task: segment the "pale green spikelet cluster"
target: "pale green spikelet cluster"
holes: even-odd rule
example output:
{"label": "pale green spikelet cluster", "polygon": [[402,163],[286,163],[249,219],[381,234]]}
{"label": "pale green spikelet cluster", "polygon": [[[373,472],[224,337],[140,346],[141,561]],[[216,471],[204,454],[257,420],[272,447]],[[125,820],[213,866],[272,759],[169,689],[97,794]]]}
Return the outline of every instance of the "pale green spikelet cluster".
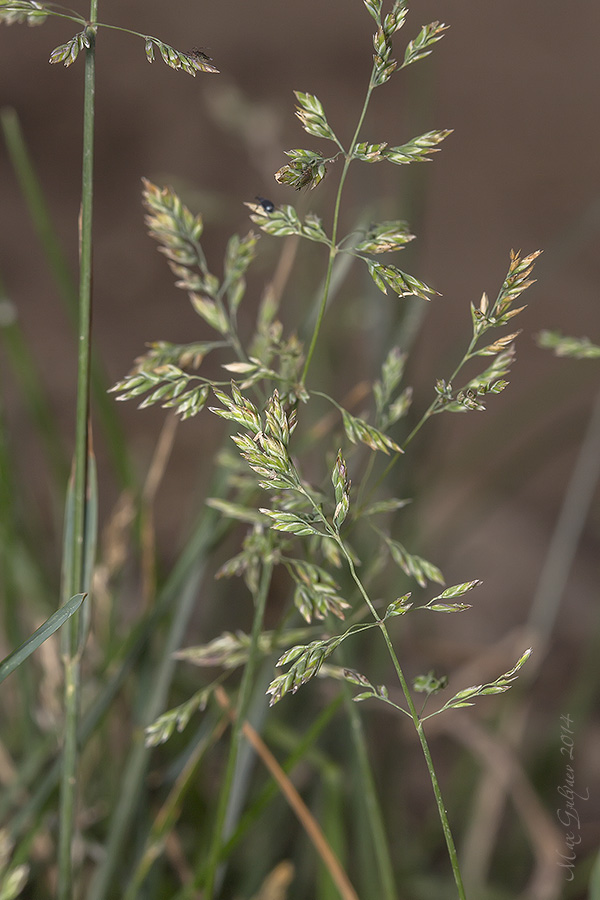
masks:
{"label": "pale green spikelet cluster", "polygon": [[542,348],[552,350],[555,355],[559,357],[568,357],[578,359],[591,359],[600,358],[600,346],[594,343],[587,337],[577,338],[563,335],[557,331],[546,330],[539,333],[536,338],[538,345]]}
{"label": "pale green spikelet cluster", "polygon": [[40,25],[44,23],[48,14],[43,5],[35,0],[0,0],[0,22],[8,25],[15,24],[25,24],[31,26]]}
{"label": "pale green spikelet cluster", "polygon": [[[361,595],[378,621],[407,612],[413,605],[404,598],[388,602],[386,616],[379,620],[357,571],[358,557],[341,533],[343,523],[370,530],[379,540],[382,566],[387,555],[392,565],[421,588],[445,582],[439,567],[411,551],[391,532],[395,515],[409,501],[377,497],[354,508],[350,501],[351,484],[345,455],[338,448],[331,475],[333,497],[307,482],[290,450],[290,439],[299,422],[300,408],[318,396],[339,411],[343,433],[348,443],[390,456],[394,464],[414,434],[435,412],[484,409],[482,398],[504,390],[518,331],[484,342],[490,330],[504,326],[523,309],[513,303],[532,282],[530,276],[537,253],[524,257],[512,252],[509,271],[493,305],[483,296],[478,307],[471,307],[473,334],[467,350],[450,379],[437,379],[434,401],[404,443],[387,432],[398,427],[412,404],[412,388],[401,384],[407,359],[395,346],[389,350],[373,388],[373,421],[344,408],[330,394],[306,387],[305,380],[319,327],[307,356],[295,337],[284,340],[282,324],[262,306],[254,336],[244,341],[237,328],[237,313],[246,291],[245,275],[257,252],[257,234],[231,238],[226,249],[222,279],[210,271],[201,246],[203,220],[189,211],[173,191],[144,182],[148,229],[167,258],[178,287],[186,291],[194,309],[219,338],[180,346],[155,341],[130,375],[115,387],[121,400],[144,395],[142,407],[161,401],[187,417],[202,409],[211,390],[221,405],[208,407],[215,414],[239,427],[232,439],[253,476],[237,474],[238,496],[210,499],[210,506],[250,526],[241,551],[220,567],[219,577],[242,576],[252,593],[256,593],[263,564],[284,565],[293,584],[293,604],[307,623],[332,614],[341,619]],[[394,266],[381,264],[375,257],[400,250],[415,237],[401,218],[373,224],[356,241],[337,237],[337,221],[329,235],[320,218],[309,212],[302,220],[290,204],[275,205],[258,200],[246,203],[252,221],[273,238],[295,235],[325,246],[331,261],[340,252],[362,261],[380,291],[429,299],[438,292]],[[329,124],[323,105],[314,95],[298,91],[296,115],[307,133],[335,143],[336,153],[329,158],[310,150],[289,151],[292,161],[275,174],[278,181],[296,188],[319,186],[328,165],[343,157],[345,161],[340,191],[349,163],[389,161],[401,165],[428,160],[451,131],[431,131],[396,147],[356,139],[347,150]],[[406,20],[406,3],[395,3],[392,11],[382,20],[381,3],[365,4],[378,23],[371,89],[389,79],[393,72],[427,55],[446,28],[436,23],[425,27],[407,47],[400,68],[391,57],[391,42]],[[272,703],[311,679],[340,644],[334,638],[309,643],[281,661],[294,664],[288,673],[277,677],[270,690]],[[221,365],[233,379],[228,387],[195,373],[208,353],[224,350],[234,356]],[[468,604],[449,602],[479,583],[476,579],[448,589],[420,607],[435,612],[466,611]],[[492,359],[485,369],[456,391],[452,384],[467,361],[479,356]],[[324,563],[339,569],[345,559],[351,570],[356,598],[346,597]],[[257,404],[247,393],[269,388],[267,403]],[[297,541],[307,542],[305,559],[291,551]],[[388,529],[375,525],[372,519],[387,517]],[[259,491],[270,493],[271,505],[266,507]]]}
{"label": "pale green spikelet cluster", "polygon": [[55,48],[50,55],[49,61],[52,65],[63,61],[65,67],[71,66],[76,60],[82,51],[89,50],[95,35],[95,29],[87,26],[84,30],[76,34],[66,43]]}
{"label": "pale green spikelet cluster", "polygon": [[[36,721],[38,700],[26,677],[18,687],[26,702],[21,735],[42,737],[45,748],[28,758],[12,802],[15,811],[17,843],[0,830],[0,900],[14,900],[31,876],[22,860],[48,814],[57,860],[42,879],[62,900],[79,895],[105,900],[117,891],[127,900],[145,896],[149,876],[155,896],[245,896],[270,882],[259,869],[236,882],[235,865],[219,885],[221,867],[273,789],[289,799],[332,875],[341,871],[318,828],[310,829],[287,772],[311,752],[338,806],[351,802],[336,758],[313,748],[335,713],[348,718],[357,783],[355,809],[365,813],[368,846],[360,855],[363,897],[397,898],[396,868],[389,857],[362,725],[373,701],[411,722],[426,764],[459,900],[467,900],[452,834],[423,723],[435,716],[509,690],[532,651],[528,648],[506,672],[445,695],[451,678],[420,658],[433,653],[415,641],[404,669],[411,622],[431,623],[430,614],[466,614],[483,583],[472,577],[449,585],[441,569],[417,548],[402,484],[411,482],[410,455],[413,440],[436,413],[482,411],[506,387],[519,331],[514,326],[539,253],[512,252],[506,277],[493,303],[485,292],[470,308],[465,349],[443,375],[432,372],[428,399],[423,405],[407,382],[406,334],[389,338],[381,315],[364,328],[373,304],[412,298],[434,302],[441,293],[399,263],[416,236],[388,192],[380,221],[371,176],[435,160],[452,130],[423,124],[424,133],[370,134],[368,120],[373,93],[425,57],[448,31],[441,21],[418,26],[404,41],[410,0],[365,0],[365,61],[371,66],[352,130],[312,92],[294,90],[294,112],[310,146],[289,148],[274,174],[278,202],[257,196],[245,203],[253,226],[229,237],[216,260],[205,253],[205,221],[170,187],[143,180],[144,223],[196,317],[188,343],[152,340],[113,390],[117,400],[171,409],[184,421],[201,414],[211,431],[210,453],[196,453],[201,470],[216,469],[187,542],[167,578],[156,560],[153,501],[166,454],[160,440],[145,491],[137,491],[121,440],[126,515],[117,509],[109,564],[93,579],[98,499],[91,435],[92,228],[95,62],[106,27],[143,41],[146,58],[188,75],[220,73],[203,48],[179,50],[151,35],[98,20],[100,2],[89,0],[89,18],[60,5],[32,0],[0,0],[0,24],[38,25],[55,16],[76,32],[50,53],[50,64],[85,64],[80,242],[80,292],[75,457],[67,495],[61,590],[72,597],[4,661],[1,681],[49,635],[63,628],[64,726],[59,773],[54,747]],[[112,811],[97,785],[80,778],[79,745],[98,732],[115,731],[100,720],[115,697],[131,713],[132,741],[115,740],[123,767],[106,778]],[[137,545],[143,608],[122,617],[108,582],[130,560],[122,544]],[[600,348],[588,341],[544,331],[537,342],[560,355],[597,359]],[[208,814],[197,804],[198,770],[208,751],[222,779]],[[261,267],[251,270],[265,245],[283,237],[281,263],[260,292]],[[246,737],[271,772],[264,791],[253,789],[251,768],[239,754]],[[349,183],[368,173],[370,210],[355,211]],[[27,547],[17,527],[3,557],[17,557],[20,579]],[[196,599],[203,644],[186,647]],[[171,747],[155,751],[162,778],[149,777],[149,750],[171,740]],[[340,897],[358,897],[348,879],[334,880]],[[241,629],[230,619],[241,604],[249,622]],[[60,780],[58,814],[45,808]],[[10,608],[5,623],[18,634],[19,618]],[[266,859],[281,849],[260,838]],[[448,878],[442,874],[437,893],[449,896]],[[85,797],[87,815],[77,817],[78,796]],[[404,890],[414,896],[424,884],[422,877]],[[136,852],[124,858],[135,825]],[[74,617],[93,590],[97,601]],[[166,848],[175,853],[165,866],[159,861]],[[372,326],[379,338],[364,352]],[[198,730],[184,729],[202,712]],[[88,628],[96,638],[88,657]],[[140,829],[139,809],[150,812]],[[390,486],[393,466],[403,470]],[[103,746],[94,739],[91,759]],[[380,340],[381,359],[371,360]],[[101,637],[109,653],[100,657]]]}
{"label": "pale green spikelet cluster", "polygon": [[212,58],[198,48],[187,52],[179,51],[154,37],[146,36],[145,41],[145,51],[148,62],[153,63],[155,56],[155,49],[157,49],[166,65],[176,70],[181,70],[195,77],[198,72],[214,74],[218,74],[219,70],[212,64]]}
{"label": "pale green spikelet cluster", "polygon": [[80,23],[84,28],[63,44],[59,45],[51,52],[49,60],[51,64],[63,63],[65,67],[71,66],[82,51],[89,50],[100,28],[114,28],[144,40],[147,61],[153,63],[157,49],[164,63],[172,69],[183,71],[194,77],[199,73],[219,74],[219,69],[214,66],[212,58],[199,48],[194,48],[189,51],[179,51],[157,38],[139,33],[123,27],[113,26],[103,22],[88,23],[84,17],[50,3],[46,4],[32,0],[0,0],[0,22],[9,25],[14,24],[39,25],[44,23],[50,15]]}
{"label": "pale green spikelet cluster", "polygon": [[[435,386],[436,396],[433,412],[449,411],[462,412],[469,410],[484,410],[485,406],[481,399],[486,395],[500,393],[508,386],[505,376],[509,373],[515,354],[513,344],[520,332],[518,331],[497,337],[491,343],[481,346],[480,342],[492,330],[504,326],[527,307],[513,307],[513,303],[534,281],[530,277],[535,261],[542,251],[537,251],[522,258],[519,252],[511,251],[509,270],[495,301],[491,306],[487,294],[483,293],[478,306],[471,304],[471,311],[473,334],[468,348],[461,363],[450,380],[438,379]],[[472,378],[458,390],[453,389],[453,383],[463,366],[469,361],[479,357],[493,357],[492,361],[484,371]]]}
{"label": "pale green spikelet cluster", "polygon": [[[387,348],[379,372],[362,396],[360,407],[312,384],[312,368],[330,298],[331,273],[338,257],[363,269],[380,293],[431,300],[439,292],[391,261],[416,237],[400,216],[356,228],[346,225],[340,212],[347,178],[364,164],[387,163],[400,166],[432,161],[451,130],[431,130],[394,145],[361,134],[372,92],[406,67],[426,57],[447,30],[439,21],[424,26],[396,57],[393,46],[408,18],[407,0],[394,0],[384,15],[382,0],[363,0],[376,25],[373,60],[365,104],[349,142],[334,128],[320,99],[312,93],[295,90],[296,116],[307,135],[330,143],[331,152],[299,147],[285,152],[289,160],[273,174],[278,185],[315,192],[326,176],[338,183],[331,220],[310,211],[300,215],[292,204],[263,200],[246,201],[251,221],[270,238],[296,237],[309,241],[323,258],[322,288],[316,314],[299,325],[307,331],[306,347],[295,331],[285,334],[286,292],[276,298],[267,290],[253,323],[238,315],[247,293],[247,274],[259,251],[259,234],[234,235],[227,244],[220,273],[209,266],[202,246],[203,218],[189,210],[173,190],[144,181],[146,224],[174,275],[176,286],[185,292],[203,330],[187,345],[153,341],[128,376],[113,388],[121,400],[138,398],[142,407],[160,403],[187,418],[207,409],[226,424],[238,455],[223,451],[217,458],[228,477],[227,489],[207,504],[242,530],[235,554],[218,565],[217,579],[241,578],[253,600],[255,615],[252,636],[228,630],[199,647],[188,647],[179,657],[200,666],[220,666],[223,675],[161,718],[146,732],[149,743],[162,742],[184,726],[231,670],[240,667],[251,673],[259,660],[277,652],[277,672],[266,690],[271,707],[318,676],[337,678],[359,688],[355,701],[375,699],[410,717],[424,742],[415,696],[425,695],[425,703],[445,689],[448,677],[430,672],[407,682],[388,627],[411,612],[462,613],[471,607],[463,598],[481,584],[476,578],[446,587],[440,568],[409,548],[402,511],[409,501],[385,494],[385,476],[402,457],[413,438],[435,413],[485,409],[484,401],[505,389],[518,331],[501,332],[522,310],[515,301],[533,283],[530,275],[538,254],[511,253],[509,271],[493,304],[484,293],[478,306],[471,305],[471,340],[449,377],[435,379],[431,405],[419,414],[412,407],[412,388],[403,383],[407,357],[395,346]],[[374,629],[384,641],[400,689],[376,683],[352,667],[335,665],[335,654],[349,639]],[[190,73],[216,71],[202,50],[180,54],[153,38],[145,39],[150,62],[157,48],[166,64]],[[477,697],[508,690],[530,651],[497,680],[460,691],[434,713],[470,705]],[[264,630],[261,618],[276,569],[283,577],[281,626]],[[206,356],[216,359],[226,374],[222,380],[202,374]],[[480,357],[485,361],[479,372],[458,383],[464,365]],[[322,432],[314,424],[325,403],[329,411]],[[238,717],[244,716],[248,688],[243,680]],[[420,601],[407,586],[416,590],[436,594]],[[409,410],[416,422],[410,432],[405,424]],[[440,800],[440,819],[448,826]]]}

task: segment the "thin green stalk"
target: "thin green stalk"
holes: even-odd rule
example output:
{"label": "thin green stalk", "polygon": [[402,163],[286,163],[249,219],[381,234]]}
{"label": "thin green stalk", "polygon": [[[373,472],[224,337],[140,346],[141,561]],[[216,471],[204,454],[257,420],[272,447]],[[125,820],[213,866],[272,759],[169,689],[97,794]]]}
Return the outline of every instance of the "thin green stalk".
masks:
{"label": "thin green stalk", "polygon": [[[352,558],[339,535],[334,532],[336,541],[347,561],[353,580],[379,626],[383,636],[406,701],[409,713],[419,738],[429,774],[434,794],[458,893],[459,900],[466,900],[466,896],[459,867],[458,857],[430,751],[424,732],[422,722],[414,704],[409,687],[401,667],[387,628],[385,624],[378,615],[356,571]],[[330,527],[324,518],[329,530]]]}
{"label": "thin green stalk", "polygon": [[80,697],[79,684],[79,663],[75,656],[64,661],[65,719],[65,734],[62,754],[59,820],[58,875],[59,875],[58,894],[59,900],[69,900],[73,895],[72,844],[75,825],[75,811],[77,795],[77,764],[78,760],[76,727],[78,722]]}
{"label": "thin green stalk", "polygon": [[[259,586],[255,600],[255,610],[248,658],[243,675],[237,702],[235,719],[232,726],[232,733],[229,754],[220,792],[213,830],[213,840],[209,851],[204,892],[205,900],[212,900],[215,895],[215,883],[223,840],[228,836],[223,833],[231,791],[233,786],[239,749],[243,734],[242,727],[246,718],[254,681],[254,675],[258,660],[258,642],[262,630],[267,597],[271,581],[273,566],[272,562],[266,562],[263,567]],[[198,872],[191,887],[197,887],[196,881]]]}
{"label": "thin green stalk", "polygon": [[458,893],[459,900],[466,900],[457,854],[439,784],[423,728],[422,722],[414,704],[411,693],[384,621],[380,618],[356,570],[352,557],[339,534],[331,525],[320,508],[314,501],[308,492],[301,491],[311,504],[315,512],[321,520],[330,536],[338,545],[347,563],[351,576],[374,619],[381,631],[408,706],[408,713],[412,719],[420,741],[428,770],[434,794]]}
{"label": "thin green stalk", "polygon": [[[83,553],[87,483],[88,474],[87,470],[89,429],[91,318],[93,164],[95,82],[95,44],[92,38],[90,48],[86,50],[85,63],[82,184],[82,198],[80,216],[80,274],[79,297],[78,370],[74,478],[74,541],[72,587],[80,585],[83,574]],[[70,651],[74,654],[77,644],[77,633],[72,629]],[[90,21],[95,22],[97,0],[91,0]]]}
{"label": "thin green stalk", "polygon": [[[336,219],[334,218],[333,240],[330,249],[327,269],[325,281],[323,289],[323,294],[306,359],[301,378],[301,384],[305,383],[306,378],[314,352],[319,334],[327,303],[334,261],[337,251],[335,247],[335,231],[337,223]],[[341,181],[338,190],[338,197],[336,201],[336,214],[338,208],[341,185]],[[343,170],[347,170],[347,160]]]}
{"label": "thin green stalk", "polygon": [[459,865],[458,857],[447,814],[429,747],[425,735],[422,722],[414,704],[408,684],[401,668],[387,629],[384,623],[380,622],[379,624],[404,695],[406,700],[411,717],[419,738],[429,774],[447,847],[449,857],[458,894],[459,900],[466,900],[466,896]]}
{"label": "thin green stalk", "polygon": [[[474,325],[473,333],[467,349],[448,380],[448,384],[452,384],[467,363],[478,354],[475,349],[480,339],[487,329],[485,325]],[[402,444],[403,452],[418,433],[431,416],[443,409],[443,400],[437,393],[433,400]],[[370,496],[386,477],[400,458],[400,454],[396,453],[382,473],[370,492]],[[503,298],[503,291],[506,284],[506,280],[498,294],[489,313],[490,319],[494,316]],[[538,256],[539,252],[529,256],[530,264]]]}
{"label": "thin green stalk", "polygon": [[[402,444],[403,450],[407,447],[431,416],[436,413],[441,404],[440,397],[436,396],[406,439]],[[465,353],[448,380],[452,384],[462,369],[472,357],[472,353],[479,338],[479,334],[474,334]],[[396,456],[382,475],[382,479],[395,463],[399,455]]]}
{"label": "thin green stalk", "polygon": [[[4,792],[0,809],[0,819],[6,819],[10,809],[10,835],[15,840],[19,839],[36,818],[41,818],[40,813],[55,790],[60,779],[60,758],[55,758],[55,739],[49,736],[47,741],[36,743],[31,754],[20,768],[18,781],[10,786],[10,790]],[[84,747],[96,731],[122,687],[126,679],[148,642],[149,633],[157,623],[153,614],[128,639],[128,647],[116,671],[105,684],[101,692],[81,718],[78,740],[78,747]],[[24,792],[31,795],[25,804],[21,801]]]}
{"label": "thin green stalk", "polygon": [[[70,564],[65,572],[63,602],[75,593],[88,591],[89,586],[85,585],[86,509],[88,486],[88,435],[91,323],[92,233],[94,109],[95,83],[95,52],[93,26],[97,19],[97,0],[90,0],[90,46],[85,56],[81,219],[80,230],[80,277],[79,300],[78,369],[72,522],[72,545],[68,554]],[[73,893],[72,847],[75,827],[75,814],[77,795],[78,734],[80,710],[80,665],[83,639],[81,614],[77,614],[70,619],[63,629],[63,657],[65,673],[65,729],[62,762],[59,820],[58,873],[58,900],[71,900]]]}
{"label": "thin green stalk", "polygon": [[[407,437],[401,445],[403,453],[428,420],[437,412],[441,402],[437,394]],[[468,349],[448,381],[452,383],[468,360],[471,358],[471,354],[478,338],[474,336],[471,340]],[[370,497],[377,487],[382,483],[398,461],[401,455],[400,453],[396,453],[383,471],[367,497]]]}
{"label": "thin green stalk", "polygon": [[349,151],[345,155],[344,164],[337,191],[334,210],[330,251],[322,298],[301,378],[301,384],[305,383],[308,371],[313,357],[325,312],[328,299],[334,261],[339,249],[336,247],[342,193],[350,164],[354,148],[368,108],[373,87],[370,83],[363,106],[351,143]]}

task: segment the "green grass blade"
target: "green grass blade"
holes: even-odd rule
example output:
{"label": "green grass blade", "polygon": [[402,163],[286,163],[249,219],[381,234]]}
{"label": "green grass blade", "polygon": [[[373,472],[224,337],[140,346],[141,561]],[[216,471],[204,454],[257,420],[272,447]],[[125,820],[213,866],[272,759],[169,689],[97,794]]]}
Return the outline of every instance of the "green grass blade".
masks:
{"label": "green grass blade", "polygon": [[[2,399],[0,395],[0,509],[3,513],[0,517],[0,570],[3,574],[0,580],[0,609],[2,609],[5,638],[8,646],[19,646],[26,636],[21,621],[21,593],[19,589],[17,569],[19,553],[22,547],[21,524],[17,511],[17,500],[15,486],[18,482],[14,459],[9,445],[7,424],[4,415]],[[18,673],[17,691],[22,712],[15,721],[15,738],[19,738],[19,745],[32,746],[33,736],[37,731],[33,715],[34,705],[34,690],[31,668],[21,667]]]}
{"label": "green grass blade", "polygon": [[24,400],[25,405],[39,433],[52,473],[55,490],[59,485],[61,492],[68,473],[68,459],[59,430],[56,417],[52,413],[43,380],[18,323],[17,316],[9,297],[5,286],[0,277],[0,303],[3,308],[3,319],[0,333],[8,364]]}
{"label": "green grass blade", "polygon": [[599,852],[593,865],[590,877],[589,888],[589,900],[600,900],[600,852]]}
{"label": "green grass blade", "polygon": [[[46,201],[22,132],[17,114],[14,109],[6,107],[0,110],[0,122],[9,156],[47,263],[68,315],[73,323],[77,323],[78,307],[78,292],[67,260],[59,243]],[[106,393],[109,382],[97,354],[92,349],[90,377],[91,388],[95,405],[115,471],[119,478],[121,486],[131,486],[134,480],[126,440],[117,415],[115,401]],[[30,387],[31,375],[36,369],[30,365],[29,353],[22,358],[27,362],[17,365],[22,380],[27,379],[26,386]],[[17,336],[13,334],[11,338],[16,350],[10,354],[13,367],[18,364],[20,358],[17,353]],[[35,410],[40,418],[40,404],[36,401]],[[45,416],[42,422],[47,430],[48,424]]]}
{"label": "green grass blade", "polygon": [[79,593],[72,597],[43,623],[22,645],[6,657],[0,664],[0,683],[16,669],[45,641],[61,627],[80,607],[86,595],[85,593]]}
{"label": "green grass blade", "polygon": [[[344,683],[342,692],[344,697],[346,711],[350,726],[365,813],[365,817],[372,842],[373,856],[369,863],[372,869],[377,871],[381,887],[380,897],[384,900],[394,900],[396,895],[394,874],[383,816],[376,790],[374,775],[370,764],[365,733],[360,713],[352,698],[348,685]],[[373,872],[368,880],[372,885],[375,876]]]}
{"label": "green grass blade", "polygon": [[69,265],[59,243],[34,165],[27,148],[16,110],[5,106],[0,112],[0,121],[8,153],[36,232],[42,246],[55,282],[72,315],[76,316],[77,306],[77,293]]}
{"label": "green grass blade", "polygon": [[[45,805],[58,784],[60,773],[60,759],[56,759],[56,745],[54,737],[48,737],[45,749],[36,746],[20,769],[19,781],[10,785],[0,798],[0,819],[5,819],[11,806],[17,810],[11,819],[10,828],[13,838],[19,838]],[[164,607],[153,611],[133,629],[126,642],[106,664],[107,670],[116,669],[89,708],[83,715],[77,739],[82,750],[85,747],[111,709],[113,702],[147,646],[149,638],[156,630],[165,611]],[[21,790],[32,794],[30,799],[23,805]]]}

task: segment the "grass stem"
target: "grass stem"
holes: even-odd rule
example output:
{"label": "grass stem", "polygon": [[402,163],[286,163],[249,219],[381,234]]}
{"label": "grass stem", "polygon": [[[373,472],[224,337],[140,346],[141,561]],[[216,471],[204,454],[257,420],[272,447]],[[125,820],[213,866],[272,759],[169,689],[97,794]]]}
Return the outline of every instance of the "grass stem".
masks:
{"label": "grass stem", "polygon": [[379,618],[363,584],[358,576],[352,558],[339,537],[338,543],[347,561],[353,579],[379,626],[383,636],[391,659],[407,703],[408,709],[419,738],[429,774],[453,872],[454,878],[458,892],[459,900],[466,900],[456,849],[432,758],[423,728],[423,724],[414,704],[408,683],[405,677],[385,623]]}
{"label": "grass stem", "polygon": [[[90,588],[84,582],[88,568],[85,564],[86,547],[86,526],[90,525],[86,508],[88,492],[90,366],[91,324],[93,168],[95,80],[95,46],[92,32],[89,48],[85,52],[82,176],[82,193],[80,217],[80,276],[79,299],[78,366],[75,445],[72,504],[67,500],[67,520],[72,513],[72,522],[67,521],[66,536],[72,547],[66,547],[62,602],[79,592],[87,592]],[[65,625],[61,633],[65,680],[65,725],[60,792],[57,900],[71,900],[73,893],[73,867],[72,856],[77,796],[78,734],[80,710],[80,668],[82,645],[81,613],[77,613]],[[91,0],[89,21],[92,27],[96,21],[98,0]]]}
{"label": "grass stem", "polygon": [[337,191],[334,209],[331,239],[331,244],[326,275],[323,289],[323,293],[318,313],[301,378],[301,384],[305,383],[316,346],[328,300],[334,261],[338,252],[337,239],[341,201],[343,190],[355,145],[367,111],[373,87],[370,83],[349,150],[345,155],[344,164]]}

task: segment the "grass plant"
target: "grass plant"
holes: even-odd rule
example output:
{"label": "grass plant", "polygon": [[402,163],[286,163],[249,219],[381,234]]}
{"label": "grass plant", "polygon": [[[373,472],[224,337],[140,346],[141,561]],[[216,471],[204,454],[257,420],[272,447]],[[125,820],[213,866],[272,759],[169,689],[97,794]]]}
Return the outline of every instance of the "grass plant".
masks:
{"label": "grass plant", "polygon": [[[256,196],[245,201],[254,230],[229,238],[219,276],[203,250],[204,221],[173,189],[143,179],[147,228],[199,319],[198,338],[186,345],[155,341],[111,391],[117,400],[164,407],[184,421],[200,414],[223,435],[210,486],[181,555],[130,629],[93,609],[97,597],[116,592],[125,557],[139,553],[146,574],[155,567],[141,487],[112,523],[115,537],[98,559],[96,478],[90,420],[92,356],[92,232],[95,44],[104,27],[142,39],[149,63],[158,55],[169,66],[189,75],[220,73],[204,50],[177,51],[158,38],[102,22],[98,0],[91,0],[87,18],[54,4],[22,0],[0,0],[0,23],[37,25],[52,15],[81,29],[50,54],[50,62],[69,66],[84,56],[84,94],[75,455],[67,495],[59,609],[0,665],[0,680],[30,664],[25,659],[60,627],[64,692],[60,751],[34,725],[28,748],[22,747],[16,785],[5,803],[2,897],[177,898],[251,897],[386,898],[467,897],[452,822],[428,734],[439,716],[461,715],[481,697],[507,692],[532,651],[523,644],[507,670],[445,696],[448,679],[421,659],[423,674],[408,676],[403,645],[405,617],[466,614],[481,583],[472,571],[448,587],[440,568],[411,548],[404,524],[408,499],[396,495],[397,471],[407,464],[415,437],[439,414],[481,414],[507,386],[519,331],[514,326],[539,253],[510,252],[506,276],[492,301],[485,293],[465,311],[466,343],[445,378],[433,376],[429,404],[414,410],[412,388],[404,383],[408,358],[397,344],[387,346],[368,387],[340,382],[319,360],[329,353],[327,322],[341,320],[350,270],[367,303],[435,302],[439,292],[395,262],[414,236],[402,218],[372,223],[350,221],[344,203],[347,185],[367,165],[411,166],[431,160],[451,131],[431,130],[396,146],[368,137],[368,112],[375,91],[430,54],[447,29],[434,21],[404,40],[408,0],[362,0],[374,26],[372,68],[351,137],[339,136],[318,97],[296,90],[296,115],[312,146],[290,150],[274,179],[312,199],[325,178],[336,185],[332,209],[322,216]],[[391,835],[368,727],[372,709],[380,709],[415,732],[430,786],[427,803],[437,815],[434,857],[443,838],[447,861],[427,879],[427,847],[408,860]],[[247,274],[265,241],[300,239],[297,264],[313,244],[314,292],[299,312],[288,307],[291,285],[266,285],[259,303],[254,304]],[[199,596],[216,607],[219,594],[250,609],[251,623],[246,630],[225,614],[226,628],[198,647],[186,640]],[[38,211],[44,207],[13,117],[5,112],[3,122],[26,191]],[[121,484],[132,488],[131,459],[108,408],[100,422],[109,435]],[[22,583],[12,563],[32,550],[7,522],[6,583]],[[319,815],[318,789],[293,783],[302,764],[320,773],[324,807]],[[592,357],[599,348],[546,335],[544,345]],[[289,807],[307,836],[310,851],[292,846]],[[114,754],[115,766],[98,781],[93,769]],[[340,748],[331,723],[343,721],[346,747]],[[163,451],[158,452],[152,483],[162,475]],[[193,690],[198,667],[212,674]],[[31,696],[31,686],[23,678],[14,689]],[[19,634],[10,616],[6,614],[6,634]],[[125,710],[127,740],[118,738]],[[37,853],[43,836],[53,850]],[[55,274],[69,288],[60,262]],[[297,880],[287,862],[295,857]]]}

